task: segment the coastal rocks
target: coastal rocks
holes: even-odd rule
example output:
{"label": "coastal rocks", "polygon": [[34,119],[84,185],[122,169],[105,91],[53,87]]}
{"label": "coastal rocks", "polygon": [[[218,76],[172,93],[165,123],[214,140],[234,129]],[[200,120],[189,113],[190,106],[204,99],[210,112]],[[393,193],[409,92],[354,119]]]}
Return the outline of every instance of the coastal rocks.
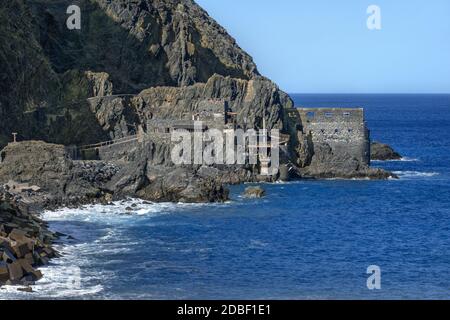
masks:
{"label": "coastal rocks", "polygon": [[383,161],[390,160],[399,160],[403,157],[391,147],[389,145],[377,142],[372,142],[371,145],[371,160],[379,160]]}
{"label": "coastal rocks", "polygon": [[[303,167],[296,167],[295,170],[298,176],[305,178],[326,179],[332,179],[336,178],[341,179],[366,179],[381,180],[391,178],[396,178],[396,175],[383,169],[373,168],[369,167],[369,160],[367,160],[355,157],[361,153],[353,150],[358,144],[346,147],[342,144],[337,144],[330,143],[325,139],[321,139],[315,138],[311,144],[310,157]],[[370,141],[368,139],[359,143],[363,145],[367,143],[367,149]]]}
{"label": "coastal rocks", "polygon": [[98,73],[90,71],[85,71],[85,75],[90,82],[89,87],[92,88],[92,92],[90,92],[89,96],[94,97],[98,97],[109,96],[113,94],[113,84],[109,79],[110,75],[105,72],[100,72]]}
{"label": "coastal rocks", "polygon": [[[18,143],[11,143],[0,152],[2,160],[0,164],[0,184],[7,184],[12,181],[21,188],[23,192],[19,193],[38,203],[42,206],[49,207],[61,205],[74,205],[106,200],[110,197],[103,187],[118,171],[119,167],[113,164],[101,161],[73,161],[64,146],[46,143],[41,141],[26,141]],[[28,189],[22,186],[31,185]]]}
{"label": "coastal rocks", "polygon": [[15,196],[0,187],[0,286],[7,284],[14,285],[31,285],[42,277],[42,273],[35,268],[43,265],[48,264],[49,260],[57,255],[57,252],[51,248],[52,241],[56,239],[56,235],[47,230],[46,225],[31,213],[21,204],[15,200]]}
{"label": "coastal rocks", "polygon": [[135,98],[131,102],[134,107],[140,115],[142,122],[155,118],[164,119],[170,119],[177,115],[181,118],[186,114],[186,110],[196,111],[199,107],[201,102],[209,100],[220,100],[227,101],[229,111],[237,113],[237,125],[242,128],[262,128],[262,122],[263,114],[266,119],[266,125],[268,129],[276,128],[283,129],[282,112],[284,108],[292,107],[293,103],[289,96],[283,92],[271,81],[263,77],[257,77],[249,81],[235,78],[221,76],[216,74],[203,84],[177,88],[165,87],[157,87],[144,90]]}
{"label": "coastal rocks", "polygon": [[29,141],[20,143],[11,143],[0,152],[2,160],[0,167],[0,183],[6,183],[11,180],[20,183],[26,183],[37,186],[46,190],[56,195],[59,195],[64,192],[65,185],[70,178],[71,163],[67,157],[64,146],[44,143],[39,141]]}
{"label": "coastal rocks", "polygon": [[355,161],[350,161],[348,166],[337,165],[335,166],[327,166],[323,165],[315,166],[310,166],[303,168],[295,168],[297,175],[303,178],[322,179],[361,179],[380,180],[384,180],[392,178],[396,179],[398,176],[391,172],[378,168],[373,168],[366,166],[361,166]]}
{"label": "coastal rocks", "polygon": [[244,197],[249,198],[261,198],[265,196],[265,191],[262,187],[258,186],[254,186],[256,187],[247,187],[244,192],[243,195]]}
{"label": "coastal rocks", "polygon": [[50,144],[40,141],[27,141],[9,144],[1,153],[3,160],[0,164],[0,183],[6,184],[11,191],[38,206],[51,209],[61,206],[74,206],[92,203],[108,203],[112,200],[119,200],[128,197],[139,197],[145,200],[157,202],[222,202],[228,200],[228,191],[220,180],[212,176],[204,176],[197,174],[194,167],[178,167],[159,165],[153,165],[152,151],[147,153],[148,149],[139,149],[129,155],[129,161],[119,160],[115,162],[72,160],[63,146]]}
{"label": "coastal rocks", "polygon": [[212,178],[202,178],[190,169],[181,167],[168,170],[160,167],[154,168],[147,173],[148,184],[143,188],[137,192],[137,196],[145,200],[156,202],[175,202],[194,203],[223,202],[228,200],[229,192],[223,185]]}

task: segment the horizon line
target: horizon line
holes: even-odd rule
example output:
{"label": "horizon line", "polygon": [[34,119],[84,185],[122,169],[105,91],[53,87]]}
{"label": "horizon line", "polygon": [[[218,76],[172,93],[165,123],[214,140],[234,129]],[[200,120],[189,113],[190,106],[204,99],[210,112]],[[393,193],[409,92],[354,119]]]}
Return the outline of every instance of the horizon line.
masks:
{"label": "horizon line", "polygon": [[348,92],[350,93],[333,93],[327,92],[329,93],[321,92],[316,93],[312,92],[305,93],[295,92],[286,92],[290,95],[295,95],[293,94],[302,95],[450,95],[450,92],[446,93],[400,93],[402,92],[396,93],[357,93],[359,92],[354,93]]}

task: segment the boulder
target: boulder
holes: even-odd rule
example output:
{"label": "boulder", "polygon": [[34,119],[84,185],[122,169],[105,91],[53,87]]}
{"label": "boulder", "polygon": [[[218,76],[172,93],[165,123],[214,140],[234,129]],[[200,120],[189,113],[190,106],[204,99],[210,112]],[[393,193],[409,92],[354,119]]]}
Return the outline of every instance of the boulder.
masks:
{"label": "boulder", "polygon": [[390,146],[389,145],[377,142],[373,142],[372,144],[371,142],[371,160],[379,160],[383,161],[390,160],[399,160],[403,157]]}
{"label": "boulder", "polygon": [[258,186],[254,186],[256,187],[247,187],[244,192],[244,197],[249,198],[261,198],[265,196],[265,191],[262,187]]}

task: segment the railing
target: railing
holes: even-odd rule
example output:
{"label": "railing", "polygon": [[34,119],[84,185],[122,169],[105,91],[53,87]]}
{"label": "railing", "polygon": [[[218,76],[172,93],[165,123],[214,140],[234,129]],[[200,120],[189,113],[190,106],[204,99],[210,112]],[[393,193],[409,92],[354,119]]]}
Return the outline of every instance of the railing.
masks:
{"label": "railing", "polygon": [[93,150],[108,146],[114,145],[118,145],[131,142],[136,141],[139,139],[138,135],[131,135],[133,136],[129,136],[122,138],[106,141],[95,144],[80,146],[78,148],[79,151],[84,151]]}
{"label": "railing", "polygon": [[130,96],[134,97],[138,95],[136,94],[114,94],[116,95],[111,95],[97,96],[91,97],[86,99],[86,100],[101,99],[107,98],[124,97]]}

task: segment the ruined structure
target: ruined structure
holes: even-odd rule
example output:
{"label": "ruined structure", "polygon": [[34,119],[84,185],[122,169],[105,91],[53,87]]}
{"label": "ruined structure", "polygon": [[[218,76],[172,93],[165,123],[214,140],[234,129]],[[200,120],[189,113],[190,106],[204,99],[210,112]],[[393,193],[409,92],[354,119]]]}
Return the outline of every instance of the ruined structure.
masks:
{"label": "ruined structure", "polygon": [[370,165],[370,143],[369,132],[364,117],[364,110],[361,108],[299,108],[298,111],[300,119],[300,124],[299,131],[302,135],[311,136],[311,140],[314,146],[326,144],[331,148],[333,154],[337,157],[345,157],[345,155],[349,155],[358,161],[363,165]]}
{"label": "ruined structure", "polygon": [[303,176],[309,176],[319,178],[386,178],[394,175],[382,170],[370,168],[370,134],[365,121],[363,108],[297,108],[285,110],[285,118],[295,130],[296,138],[298,142],[296,150],[298,171]]}

